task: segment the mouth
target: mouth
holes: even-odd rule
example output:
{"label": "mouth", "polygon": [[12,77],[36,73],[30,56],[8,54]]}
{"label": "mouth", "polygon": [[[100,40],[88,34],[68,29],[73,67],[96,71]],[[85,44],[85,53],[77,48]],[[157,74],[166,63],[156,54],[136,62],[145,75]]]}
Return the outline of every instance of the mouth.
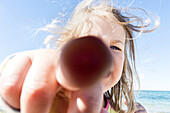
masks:
{"label": "mouth", "polygon": [[104,78],[108,78],[111,74],[110,70],[104,77]]}

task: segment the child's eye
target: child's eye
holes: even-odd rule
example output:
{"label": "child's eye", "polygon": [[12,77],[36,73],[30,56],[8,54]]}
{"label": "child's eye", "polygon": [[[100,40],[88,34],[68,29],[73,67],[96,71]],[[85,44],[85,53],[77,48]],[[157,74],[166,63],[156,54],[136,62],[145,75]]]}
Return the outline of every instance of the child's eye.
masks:
{"label": "child's eye", "polygon": [[110,46],[111,49],[117,50],[121,51],[121,49],[115,46]]}

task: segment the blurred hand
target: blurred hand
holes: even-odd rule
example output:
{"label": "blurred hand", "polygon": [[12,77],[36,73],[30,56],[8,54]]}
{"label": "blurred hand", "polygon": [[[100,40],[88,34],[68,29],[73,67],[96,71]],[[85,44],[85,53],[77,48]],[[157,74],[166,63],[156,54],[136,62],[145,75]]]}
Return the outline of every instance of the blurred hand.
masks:
{"label": "blurred hand", "polygon": [[41,50],[36,50],[23,52],[16,54],[16,56],[9,60],[2,72],[0,78],[0,94],[7,103],[14,108],[21,110],[21,113],[78,113],[108,113],[102,107],[103,95],[101,82],[95,84],[86,88],[79,89],[69,88],[64,87],[59,83],[68,84],[63,78],[63,74],[60,68],[57,51],[49,49],[39,49]]}

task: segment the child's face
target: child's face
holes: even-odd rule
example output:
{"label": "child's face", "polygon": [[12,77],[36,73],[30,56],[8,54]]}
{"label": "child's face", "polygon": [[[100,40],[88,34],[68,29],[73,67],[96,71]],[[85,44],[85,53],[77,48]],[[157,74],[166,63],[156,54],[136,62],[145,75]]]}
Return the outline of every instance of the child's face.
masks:
{"label": "child's face", "polygon": [[124,57],[124,53],[125,37],[125,32],[122,26],[113,22],[109,21],[109,19],[103,18],[103,19],[96,16],[94,16],[91,18],[92,22],[92,27],[88,33],[88,35],[91,35],[99,37],[107,45],[110,50],[112,54],[113,60],[113,66],[110,71],[112,73],[103,78],[102,83],[103,83],[104,91],[105,92],[115,85],[119,80],[120,80],[123,68]]}

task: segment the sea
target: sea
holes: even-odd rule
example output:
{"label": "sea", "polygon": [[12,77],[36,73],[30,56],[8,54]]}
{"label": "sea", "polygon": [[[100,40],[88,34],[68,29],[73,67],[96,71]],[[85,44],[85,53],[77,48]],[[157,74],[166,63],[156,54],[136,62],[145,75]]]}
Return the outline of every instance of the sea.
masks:
{"label": "sea", "polygon": [[[145,90],[141,90],[139,94],[136,97],[137,102],[138,102],[144,106],[149,113],[170,113],[170,91],[157,91]],[[137,94],[137,91],[135,91],[135,94]]]}

